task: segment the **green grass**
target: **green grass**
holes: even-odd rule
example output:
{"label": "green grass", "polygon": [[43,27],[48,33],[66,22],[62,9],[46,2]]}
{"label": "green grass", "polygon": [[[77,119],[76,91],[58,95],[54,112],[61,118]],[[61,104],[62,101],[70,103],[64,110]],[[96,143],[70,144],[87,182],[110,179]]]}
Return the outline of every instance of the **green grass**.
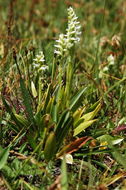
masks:
{"label": "green grass", "polygon": [[[125,37],[126,23],[125,15],[126,9],[126,3],[122,0],[93,0],[66,1],[50,0],[42,1],[38,0],[26,1],[22,0],[18,1],[0,1],[0,79],[0,152],[0,189],[17,190],[43,190],[47,189],[51,190],[55,189],[59,186],[62,190],[98,190],[102,189],[109,190],[122,190],[126,189],[126,142],[125,138],[126,120],[126,46],[126,35]],[[77,16],[81,26],[82,33],[80,42],[75,45],[60,57],[54,55],[56,41],[61,33],[65,34],[68,22],[67,13],[67,8],[72,6]],[[34,67],[34,58],[43,50],[45,60],[42,64],[48,68],[45,70],[41,71]]]}

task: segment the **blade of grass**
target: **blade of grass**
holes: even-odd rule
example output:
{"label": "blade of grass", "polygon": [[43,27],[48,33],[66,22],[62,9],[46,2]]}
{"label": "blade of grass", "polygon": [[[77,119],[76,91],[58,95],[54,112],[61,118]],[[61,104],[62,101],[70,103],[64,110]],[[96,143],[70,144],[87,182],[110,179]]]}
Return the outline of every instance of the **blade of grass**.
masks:
{"label": "blade of grass", "polygon": [[83,165],[84,163],[82,158],[81,163],[78,177],[78,182],[76,188],[76,190],[80,190],[79,189],[80,184],[79,183],[81,180],[82,173]]}
{"label": "blade of grass", "polygon": [[[8,111],[9,114],[9,113],[12,119],[16,123],[16,125],[13,125],[13,128],[16,132],[19,132],[19,131],[22,128],[22,124],[17,119],[15,116],[14,113],[13,113],[12,108],[8,104],[4,97],[2,96],[2,101],[3,101],[3,103],[5,105],[7,111]],[[17,125],[17,126],[16,125]],[[19,127],[19,128],[18,128]]]}
{"label": "blade of grass", "polygon": [[64,190],[68,190],[68,186],[67,175],[67,169],[66,164],[65,155],[62,162],[61,171],[61,189]]}
{"label": "blade of grass", "polygon": [[3,168],[6,163],[7,159],[8,159],[10,147],[8,147],[6,148],[1,151],[0,152],[0,170]]}

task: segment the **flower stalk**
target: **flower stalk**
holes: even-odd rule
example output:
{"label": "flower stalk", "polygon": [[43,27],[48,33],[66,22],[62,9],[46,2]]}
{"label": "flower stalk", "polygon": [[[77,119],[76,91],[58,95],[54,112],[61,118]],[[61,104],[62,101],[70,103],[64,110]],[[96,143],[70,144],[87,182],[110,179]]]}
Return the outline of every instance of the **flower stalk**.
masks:
{"label": "flower stalk", "polygon": [[[64,62],[66,65],[66,84],[65,91],[67,106],[69,106],[69,103],[71,91],[72,85],[71,87],[72,82],[74,66],[72,63],[71,56],[72,49],[75,45],[76,44],[80,41],[80,35],[81,33],[80,28],[81,28],[80,24],[77,19],[79,19],[78,18],[75,13],[72,7],[69,7],[68,10],[68,26],[66,30],[66,34],[61,34],[60,33],[58,41],[57,39],[56,42],[54,53],[56,55],[56,59],[59,63],[58,72],[60,73],[58,74],[59,80],[59,84],[61,89],[62,83],[62,75],[64,67]],[[66,56],[68,58],[65,60]]]}

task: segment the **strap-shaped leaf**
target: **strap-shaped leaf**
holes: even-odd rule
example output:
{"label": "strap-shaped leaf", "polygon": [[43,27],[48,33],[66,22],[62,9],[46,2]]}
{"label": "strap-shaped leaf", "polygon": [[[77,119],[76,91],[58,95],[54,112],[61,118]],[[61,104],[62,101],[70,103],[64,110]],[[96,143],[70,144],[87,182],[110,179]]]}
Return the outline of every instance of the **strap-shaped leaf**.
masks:
{"label": "strap-shaped leaf", "polygon": [[63,148],[57,155],[57,157],[60,157],[64,154],[71,154],[71,153],[76,151],[80,148],[85,144],[87,144],[85,143],[93,138],[91,137],[89,137],[85,136],[87,137],[82,137],[75,140],[66,146],[64,147]]}
{"label": "strap-shaped leaf", "polygon": [[52,108],[54,101],[54,97],[50,97],[49,101],[46,108],[46,113],[47,113],[51,114],[52,110]]}
{"label": "strap-shaped leaf", "polygon": [[95,120],[85,121],[79,125],[79,126],[74,129],[74,136],[78,135],[78,134],[87,128],[91,125],[96,121],[97,121],[97,119],[93,119]]}
{"label": "strap-shaped leaf", "polygon": [[0,169],[2,169],[6,163],[7,159],[9,155],[9,153],[10,147],[8,147],[0,151]]}
{"label": "strap-shaped leaf", "polygon": [[29,125],[29,124],[28,120],[24,118],[24,116],[18,114],[14,114],[17,119],[22,125],[23,128],[23,126],[28,127]]}
{"label": "strap-shaped leaf", "polygon": [[18,120],[14,114],[11,107],[10,107],[4,97],[2,95],[2,100],[4,105],[5,105],[7,111],[10,115],[12,119],[16,124],[18,126],[13,126],[13,128],[16,132],[20,132],[19,131],[22,127],[22,125]]}
{"label": "strap-shaped leaf", "polygon": [[34,118],[32,108],[31,104],[32,106],[32,104],[30,95],[25,85],[25,83],[23,79],[21,77],[20,79],[20,86],[22,94],[24,105],[26,109],[28,116],[27,115],[28,120],[32,123],[34,123]]}
{"label": "strap-shaped leaf", "polygon": [[58,118],[57,119],[58,111],[58,98],[59,92],[58,94],[59,90],[59,86],[57,86],[54,93],[54,99],[51,112],[51,115],[54,122],[57,122]]}
{"label": "strap-shaped leaf", "polygon": [[84,114],[81,118],[82,119],[84,119],[86,121],[92,120],[96,115],[100,109],[101,108],[101,104],[98,104],[94,111]]}
{"label": "strap-shaped leaf", "polygon": [[67,108],[62,114],[56,127],[56,134],[59,135],[57,134],[61,132],[60,131],[64,125],[64,121],[65,123],[68,118],[70,114],[69,110]]}
{"label": "strap-shaped leaf", "polygon": [[34,82],[32,80],[31,82],[31,89],[33,97],[36,98],[37,97],[37,93]]}
{"label": "strap-shaped leaf", "polygon": [[79,106],[79,102],[82,97],[84,93],[87,89],[87,87],[80,89],[78,93],[74,96],[70,102],[70,108],[73,112],[74,111],[76,106],[80,107]]}
{"label": "strap-shaped leaf", "polygon": [[44,105],[43,110],[43,114],[45,114],[46,113],[46,109],[49,101],[51,97],[50,96],[51,85],[49,85],[47,91]]}
{"label": "strap-shaped leaf", "polygon": [[47,139],[44,150],[44,155],[46,160],[49,161],[52,159],[55,154],[56,146],[56,140],[55,133],[53,132],[51,132]]}
{"label": "strap-shaped leaf", "polygon": [[56,134],[56,143],[57,141],[56,145],[57,147],[56,152],[59,150],[61,145],[62,145],[63,141],[68,133],[70,128],[72,128],[73,122],[73,117],[71,116],[70,115],[62,127]]}

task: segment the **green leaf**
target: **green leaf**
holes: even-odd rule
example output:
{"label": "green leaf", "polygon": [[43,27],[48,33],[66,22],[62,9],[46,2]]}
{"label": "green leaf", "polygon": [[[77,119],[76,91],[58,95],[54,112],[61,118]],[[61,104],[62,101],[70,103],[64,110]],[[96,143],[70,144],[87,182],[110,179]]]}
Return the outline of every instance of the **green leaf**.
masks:
{"label": "green leaf", "polygon": [[109,147],[114,151],[112,152],[111,153],[113,157],[114,157],[116,161],[124,167],[125,170],[126,168],[126,159],[122,153],[121,153],[117,150],[116,149],[114,146],[110,146],[109,144]]}
{"label": "green leaf", "polygon": [[60,117],[59,121],[56,128],[56,132],[57,134],[60,133],[61,128],[63,127],[64,123],[68,118],[70,114],[69,110],[67,108],[62,114]]}
{"label": "green leaf", "polygon": [[54,122],[58,122],[57,121],[58,117],[57,119],[58,111],[58,101],[59,89],[60,89],[58,85],[55,90],[54,97],[54,99],[51,112],[52,119]]}
{"label": "green leaf", "polygon": [[74,111],[76,106],[80,107],[79,106],[79,102],[83,95],[83,94],[87,89],[87,87],[80,89],[78,93],[74,96],[70,102],[70,108],[73,112]]}
{"label": "green leaf", "polygon": [[124,167],[125,170],[126,168],[126,159],[124,155],[125,154],[120,153],[118,149],[117,151],[117,147],[113,146],[115,143],[115,138],[110,135],[103,135],[97,138],[97,139],[101,141],[102,142],[107,142],[108,143],[108,147],[111,149],[111,153],[113,157],[114,157],[116,161]]}
{"label": "green leaf", "polygon": [[26,134],[26,137],[31,147],[34,149],[37,147],[36,139],[37,135],[37,131],[38,130],[34,131],[31,130],[30,132]]}
{"label": "green leaf", "polygon": [[16,118],[22,125],[23,126],[28,127],[29,125],[29,124],[28,120],[24,118],[24,116],[18,114],[14,114]]}
{"label": "green leaf", "polygon": [[54,97],[50,97],[49,101],[46,108],[46,113],[47,113],[51,114],[52,110],[52,108],[54,101]]}
{"label": "green leaf", "polygon": [[73,119],[70,114],[69,110],[65,110],[62,114],[58,123],[56,127],[55,133],[56,137],[56,146],[57,144],[56,149],[57,147],[56,152],[57,152],[61,145],[64,139],[68,133],[69,130],[73,123]]}
{"label": "green leaf", "polygon": [[47,91],[44,105],[43,110],[43,114],[47,113],[46,112],[46,109],[48,104],[51,97],[50,95],[51,85],[49,85]]}
{"label": "green leaf", "polygon": [[54,157],[56,148],[56,140],[55,133],[53,132],[51,132],[46,141],[45,147],[44,150],[44,155],[46,160],[49,161]]}
{"label": "green leaf", "polygon": [[101,97],[99,100],[92,105],[91,104],[91,108],[90,106],[87,110],[86,108],[86,113],[88,113],[94,111],[97,106],[101,103]]}
{"label": "green leaf", "polygon": [[84,119],[86,121],[92,120],[96,115],[100,109],[101,108],[101,104],[98,104],[94,111],[88,113],[83,115],[81,118],[82,119]]}
{"label": "green leaf", "polygon": [[30,95],[25,85],[25,83],[23,79],[21,77],[20,79],[20,86],[22,94],[24,105],[28,114],[27,119],[28,117],[28,120],[32,123],[34,123],[34,118],[32,108],[31,104],[32,106],[32,104]]}
{"label": "green leaf", "polygon": [[7,111],[10,115],[12,119],[16,124],[17,125],[13,125],[13,130],[15,130],[15,132],[19,132],[19,131],[22,127],[22,125],[15,116],[12,110],[12,109],[8,104],[4,97],[2,95],[2,100],[4,105],[5,105]]}
{"label": "green leaf", "polygon": [[80,108],[76,110],[73,114],[74,124],[77,123],[81,116],[84,111],[85,108],[81,109],[83,108]]}
{"label": "green leaf", "polygon": [[31,89],[33,97],[36,98],[37,97],[37,93],[33,80],[31,83]]}
{"label": "green leaf", "polygon": [[113,145],[119,144],[125,139],[123,138],[119,137],[121,138],[117,137],[118,138],[115,137],[112,142]]}
{"label": "green leaf", "polygon": [[6,163],[7,159],[8,159],[10,147],[8,147],[0,151],[0,169],[2,169]]}
{"label": "green leaf", "polygon": [[93,119],[95,120],[85,121],[79,125],[79,126],[74,129],[74,136],[78,135],[78,134],[87,128],[91,125],[96,121],[97,121],[97,119]]}
{"label": "green leaf", "polygon": [[102,136],[97,137],[97,141],[98,140],[101,142],[105,142],[106,140],[107,143],[111,143],[113,139],[114,138],[110,135],[106,134],[104,135],[100,135]]}
{"label": "green leaf", "polygon": [[57,145],[57,149],[56,153],[58,151],[60,147],[63,142],[63,141],[68,133],[70,128],[72,128],[73,123],[73,119],[72,116],[69,116],[68,118],[61,129],[57,132],[59,133],[56,133],[56,139]]}
{"label": "green leaf", "polygon": [[96,138],[102,143],[103,142],[107,142],[109,144],[114,145],[119,144],[125,139],[119,136],[112,137],[111,135],[105,134],[107,135],[102,135]]}

